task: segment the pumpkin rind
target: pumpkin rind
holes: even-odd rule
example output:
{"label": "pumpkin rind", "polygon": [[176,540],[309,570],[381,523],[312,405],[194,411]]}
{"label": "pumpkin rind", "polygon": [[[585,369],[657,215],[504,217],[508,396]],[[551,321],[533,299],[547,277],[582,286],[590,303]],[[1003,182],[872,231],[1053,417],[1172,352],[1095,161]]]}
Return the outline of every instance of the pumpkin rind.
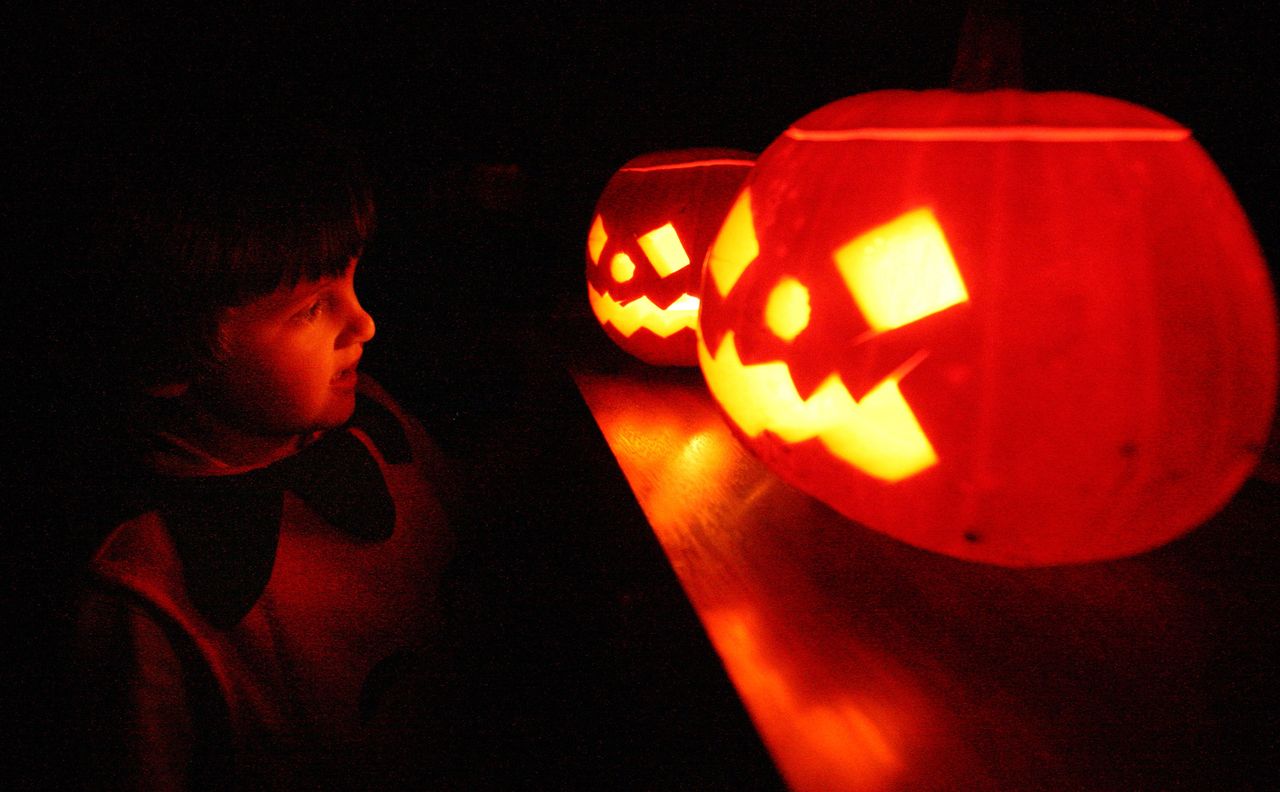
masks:
{"label": "pumpkin rind", "polygon": [[[1118,100],[1085,94],[1004,90],[982,93],[882,91],[839,100],[799,120],[761,155],[707,260],[698,348],[709,386],[739,437],[783,478],[860,523],[917,546],[966,559],[1016,566],[1081,562],[1125,556],[1159,546],[1203,522],[1227,501],[1255,465],[1269,430],[1275,397],[1276,320],[1271,284],[1247,220],[1218,169],[1185,129],[1155,112]],[[799,401],[827,392],[834,374],[857,404],[892,385],[934,453],[901,476],[834,453],[827,435],[774,430],[767,419],[734,417],[734,405],[760,401],[741,393],[748,379],[726,375],[721,352],[728,335],[743,366],[785,363]],[[898,238],[902,217],[934,219],[966,293],[930,297],[899,327],[880,327],[861,307],[837,254],[881,256],[887,248],[925,244]],[[770,297],[784,278],[807,289],[811,317],[791,341],[781,337],[764,318]],[[946,278],[944,262],[901,279],[907,291]],[[901,445],[913,430],[904,423],[888,439]]]}

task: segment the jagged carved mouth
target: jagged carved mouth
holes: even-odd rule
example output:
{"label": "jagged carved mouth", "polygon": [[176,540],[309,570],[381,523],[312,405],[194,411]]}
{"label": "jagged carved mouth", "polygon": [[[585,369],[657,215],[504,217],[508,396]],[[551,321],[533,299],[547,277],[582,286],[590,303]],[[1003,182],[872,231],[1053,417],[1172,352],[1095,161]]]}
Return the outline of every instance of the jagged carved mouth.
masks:
{"label": "jagged carved mouth", "polygon": [[695,330],[700,301],[698,297],[684,293],[664,309],[659,307],[647,297],[642,297],[623,303],[616,301],[606,292],[602,294],[588,283],[588,296],[593,312],[602,325],[611,325],[625,337],[630,337],[642,327],[663,338],[669,337],[683,329]]}
{"label": "jagged carved mouth", "polygon": [[718,403],[743,432],[754,439],[767,430],[789,444],[817,438],[830,453],[870,475],[889,482],[905,479],[936,464],[939,458],[897,384],[927,353],[917,354],[867,392],[860,402],[852,397],[838,374],[833,373],[806,399],[799,396],[786,363],[779,361],[757,364],[742,364],[736,348],[733,333],[728,331],[713,355],[699,338],[698,353],[705,378]]}

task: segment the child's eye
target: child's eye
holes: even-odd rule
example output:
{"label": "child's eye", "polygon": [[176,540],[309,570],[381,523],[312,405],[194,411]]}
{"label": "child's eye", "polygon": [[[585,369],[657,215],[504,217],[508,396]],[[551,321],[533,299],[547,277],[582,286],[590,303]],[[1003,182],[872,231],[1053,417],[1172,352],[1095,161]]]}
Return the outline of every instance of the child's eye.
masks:
{"label": "child's eye", "polygon": [[328,295],[320,295],[310,303],[307,307],[295,314],[294,318],[301,322],[313,322],[325,313],[329,309],[330,299]]}

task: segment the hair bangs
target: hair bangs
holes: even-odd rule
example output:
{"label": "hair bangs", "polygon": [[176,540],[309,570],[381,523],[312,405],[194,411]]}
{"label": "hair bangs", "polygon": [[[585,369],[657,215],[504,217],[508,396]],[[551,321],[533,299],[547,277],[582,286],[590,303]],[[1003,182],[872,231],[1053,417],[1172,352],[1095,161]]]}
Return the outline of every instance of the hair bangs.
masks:
{"label": "hair bangs", "polygon": [[229,289],[220,302],[229,305],[241,304],[282,287],[290,288],[300,283],[341,275],[362,252],[376,225],[376,214],[371,193],[361,182],[323,184],[324,190],[280,196],[280,200],[254,206],[242,206],[232,211],[238,219],[227,227],[227,233],[205,261]]}

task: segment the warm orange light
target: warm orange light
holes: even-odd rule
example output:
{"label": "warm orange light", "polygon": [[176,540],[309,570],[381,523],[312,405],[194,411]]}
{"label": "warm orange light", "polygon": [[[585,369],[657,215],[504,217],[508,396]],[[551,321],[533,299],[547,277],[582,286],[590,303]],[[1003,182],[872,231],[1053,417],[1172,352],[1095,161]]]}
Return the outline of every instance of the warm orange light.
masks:
{"label": "warm orange light", "polygon": [[780,767],[790,785],[799,790],[860,789],[879,789],[902,768],[902,759],[868,710],[849,697],[841,696],[806,701],[782,669],[773,664],[756,637],[753,620],[741,612],[731,610],[705,613],[705,622],[714,643],[744,701],[780,762]]}
{"label": "warm orange light", "polygon": [[[652,487],[641,502],[641,506],[659,538],[669,548],[690,542],[688,531],[681,527],[680,516],[688,512],[690,502],[731,486],[731,478],[734,474],[734,441],[721,422],[713,416],[718,426],[694,429],[686,437],[678,434],[684,427],[672,425],[670,415],[637,409],[631,417],[631,426],[621,427],[615,438],[623,432],[629,432],[623,442],[630,442],[633,447],[645,442],[651,446],[641,453],[654,454],[657,448],[674,447],[675,452],[657,459],[652,463],[661,473],[651,479]],[[655,435],[675,430],[677,436],[671,441],[663,438],[654,443]],[[615,437],[607,437],[612,444]]]}
{"label": "warm orange light", "polygon": [[659,228],[644,234],[637,241],[657,273],[664,278],[690,265],[691,261],[676,231],[670,222]]}
{"label": "warm orange light", "polygon": [[730,210],[705,263],[721,297],[725,297],[749,265],[760,254],[751,208],[750,191],[746,188],[738,197]]}
{"label": "warm orange light", "polygon": [[595,217],[588,236],[588,252],[590,260],[593,264],[598,265],[602,251],[608,240],[608,235],[604,227],[602,218],[598,213]]}
{"label": "warm orange light", "polygon": [[663,338],[669,337],[683,329],[695,329],[699,305],[698,297],[684,293],[666,309],[660,308],[645,296],[625,303],[619,303],[606,293],[601,295],[588,283],[588,296],[592,309],[601,324],[611,324],[625,337],[630,337],[642,327]]}
{"label": "warm orange light", "polygon": [[871,389],[860,402],[853,399],[837,373],[830,376],[805,400],[799,396],[786,363],[780,361],[744,366],[736,349],[733,332],[727,332],[715,355],[710,354],[700,339],[698,345],[700,363],[708,385],[717,401],[738,427],[751,438],[767,430],[789,444],[816,438],[834,455],[874,477],[890,482],[902,480],[936,464],[939,459],[897,384],[923,357],[919,355]]}
{"label": "warm orange light", "polygon": [[781,339],[790,342],[808,326],[811,313],[808,289],[796,279],[788,277],[781,280],[770,293],[765,310],[765,321],[770,330]]}
{"label": "warm orange light", "polygon": [[636,266],[629,256],[623,252],[619,252],[612,257],[610,265],[610,272],[614,280],[619,283],[624,283],[630,280],[634,277]]}
{"label": "warm orange light", "polygon": [[[1222,172],[1182,125],[1139,105],[1090,93],[1001,91],[876,91],[839,99],[797,120],[764,151],[740,188],[736,236],[752,243],[744,256],[725,244],[704,277],[700,359],[710,361],[709,382],[731,429],[781,479],[864,525],[920,548],[970,560],[1024,568],[1117,559],[1150,550],[1211,520],[1247,479],[1272,428],[1278,379],[1275,291],[1257,238]],[[861,404],[869,387],[879,385],[899,467],[878,470],[831,452],[825,428],[811,420],[810,394],[835,374]],[[812,316],[808,327],[788,343],[765,314],[772,290],[787,276],[811,289]],[[929,356],[900,381],[886,373],[919,352]],[[776,391],[753,404],[738,392],[749,387]],[[721,343],[731,331],[740,359],[722,353]]]}
{"label": "warm orange light", "polygon": [[839,248],[834,255],[838,269],[861,311],[874,330],[882,331],[897,328],[968,300],[968,295],[942,230],[931,210],[923,208],[908,213],[861,235]]}

